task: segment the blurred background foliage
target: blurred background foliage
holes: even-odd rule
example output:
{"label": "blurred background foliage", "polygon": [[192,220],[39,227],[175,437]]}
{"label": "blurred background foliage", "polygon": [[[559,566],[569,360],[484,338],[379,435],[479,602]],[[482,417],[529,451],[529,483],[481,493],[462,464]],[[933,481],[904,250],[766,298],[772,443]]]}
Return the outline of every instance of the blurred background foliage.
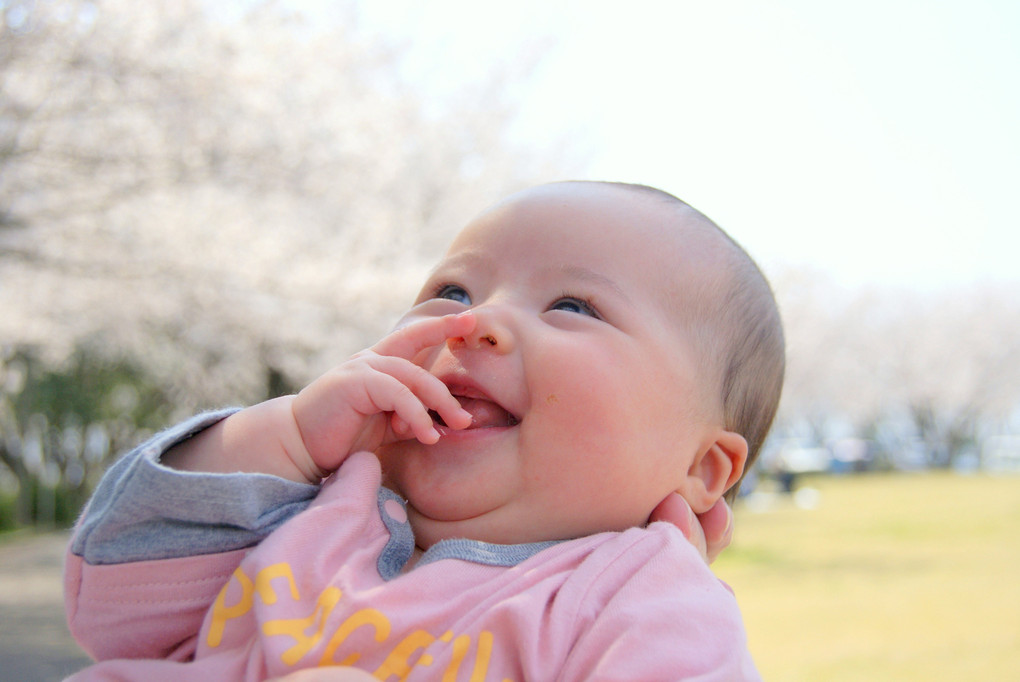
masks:
{"label": "blurred background foliage", "polygon": [[348,19],[328,28],[313,25],[281,3],[256,3],[235,17],[199,1],[5,1],[0,3],[0,415],[0,524],[66,524],[109,459],[160,426],[202,407],[248,403],[291,391],[380,335],[407,300],[454,230],[488,201],[564,168],[557,160],[529,156],[502,139],[513,110],[503,93],[526,73],[530,55],[515,55],[513,64],[438,100],[402,80],[402,50],[360,32],[355,4],[338,5]]}
{"label": "blurred background foliage", "polygon": [[[535,151],[510,142],[515,88],[542,59],[542,49],[525,46],[476,81],[437,95],[405,79],[406,51],[359,28],[357,3],[337,3],[342,22],[315,26],[284,3],[250,3],[244,12],[226,13],[198,0],[0,0],[0,480],[0,526],[69,524],[109,460],[156,430],[201,408],[253,402],[294,390],[386,331],[457,228],[495,198],[530,184],[584,174],[584,160],[568,152],[570,140]],[[760,473],[792,484],[795,476],[808,472],[938,468],[1020,470],[1020,362],[1020,291],[997,284],[929,295],[885,289],[847,292],[815,272],[770,271],[783,312],[789,342],[789,375],[777,428],[763,456]]]}

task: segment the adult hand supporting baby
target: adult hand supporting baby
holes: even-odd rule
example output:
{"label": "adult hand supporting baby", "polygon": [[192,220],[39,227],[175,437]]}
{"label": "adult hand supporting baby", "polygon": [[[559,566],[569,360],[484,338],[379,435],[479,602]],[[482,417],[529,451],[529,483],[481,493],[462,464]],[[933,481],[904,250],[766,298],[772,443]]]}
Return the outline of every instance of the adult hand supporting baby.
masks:
{"label": "adult hand supporting baby", "polygon": [[652,511],[649,522],[666,521],[678,527],[684,535],[698,550],[707,563],[711,563],[731,542],[733,526],[732,519],[732,511],[724,499],[719,499],[714,506],[701,515],[696,515],[684,499],[678,493],[672,493]]}
{"label": "adult hand supporting baby", "polygon": [[331,666],[327,667],[313,668],[296,671],[285,676],[270,679],[265,682],[377,682],[377,678],[365,671],[350,667]]}

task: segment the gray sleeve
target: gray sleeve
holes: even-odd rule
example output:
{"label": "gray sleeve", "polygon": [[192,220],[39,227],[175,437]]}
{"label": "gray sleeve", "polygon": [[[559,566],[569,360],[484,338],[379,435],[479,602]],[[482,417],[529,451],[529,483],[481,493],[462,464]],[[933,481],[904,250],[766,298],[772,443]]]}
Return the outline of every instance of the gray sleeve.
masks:
{"label": "gray sleeve", "polygon": [[227,409],[198,415],[159,434],[118,460],[104,475],[77,525],[70,550],[90,564],[111,564],[227,552],[256,544],[284,522],[306,508],[319,491],[319,486],[299,483],[265,474],[214,474],[177,471],[159,464],[160,457],[173,446],[232,414],[237,409]]}

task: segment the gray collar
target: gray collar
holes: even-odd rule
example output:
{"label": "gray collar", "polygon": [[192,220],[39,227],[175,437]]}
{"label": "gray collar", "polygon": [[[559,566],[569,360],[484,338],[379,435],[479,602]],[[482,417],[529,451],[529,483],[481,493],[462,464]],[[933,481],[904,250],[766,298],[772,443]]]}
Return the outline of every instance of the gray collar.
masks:
{"label": "gray collar", "polygon": [[[446,559],[454,559],[492,566],[509,567],[515,566],[543,550],[556,545],[559,541],[551,541],[510,545],[495,544],[466,539],[448,539],[437,542],[420,557],[417,566]],[[385,580],[390,580],[400,575],[413,554],[415,546],[415,541],[411,527],[406,518],[406,503],[394,492],[381,486],[378,496],[378,511],[383,522],[390,534],[390,538],[378,558],[377,565],[381,577]],[[397,503],[405,511],[403,519],[394,518],[386,510],[387,501]]]}

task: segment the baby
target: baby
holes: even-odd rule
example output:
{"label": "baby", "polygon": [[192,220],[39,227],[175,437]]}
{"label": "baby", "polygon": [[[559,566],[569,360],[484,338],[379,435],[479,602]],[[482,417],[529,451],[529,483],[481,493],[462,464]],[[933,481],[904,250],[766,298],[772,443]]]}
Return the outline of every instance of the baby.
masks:
{"label": "baby", "polygon": [[674,525],[648,522],[655,509],[676,491],[700,514],[736,487],[770,427],[779,400],[784,364],[782,331],[772,292],[753,261],[708,219],[671,195],[643,186],[569,181],[523,191],[487,210],[460,233],[394,332],[293,395],[240,410],[201,415],[161,435],[118,462],[101,482],[72,539],[66,580],[69,622],[79,640],[100,662],[74,679],[260,680],[320,666],[334,666],[335,679],[426,680],[600,680],[757,679],[736,602]]}

